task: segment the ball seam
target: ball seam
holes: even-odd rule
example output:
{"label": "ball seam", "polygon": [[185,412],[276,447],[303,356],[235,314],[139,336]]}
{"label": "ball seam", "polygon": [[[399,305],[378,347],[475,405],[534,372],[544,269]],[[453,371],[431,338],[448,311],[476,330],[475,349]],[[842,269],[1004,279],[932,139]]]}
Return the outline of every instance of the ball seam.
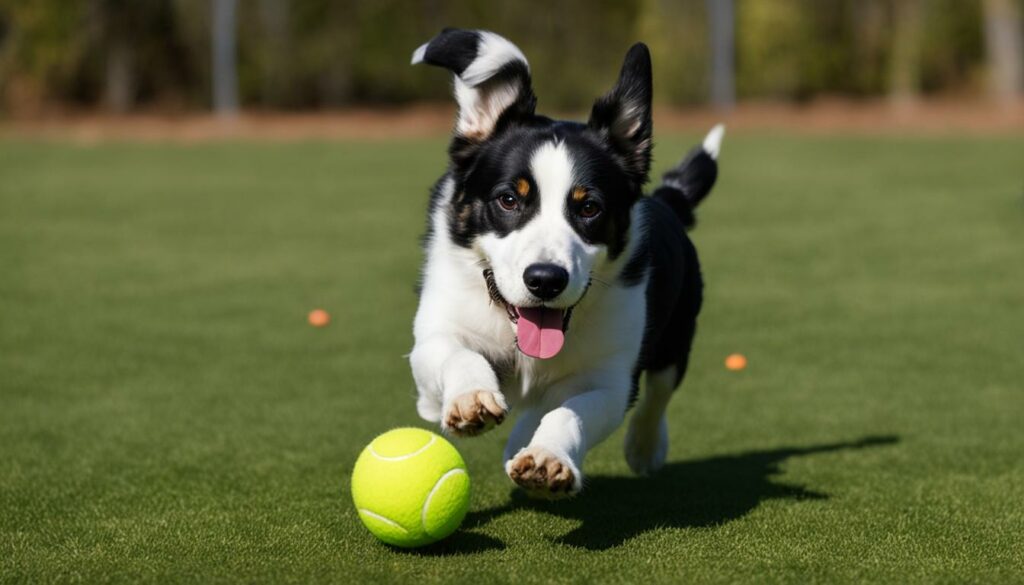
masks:
{"label": "ball seam", "polygon": [[403,531],[403,533],[408,534],[409,531],[398,523],[386,517],[366,509],[360,507],[359,512],[360,514],[364,514],[391,526],[399,529]]}
{"label": "ball seam", "polygon": [[431,446],[435,442],[437,437],[435,435],[431,435],[430,440],[427,444],[413,452],[405,455],[395,456],[384,456],[377,453],[372,444],[369,446],[369,450],[372,455],[380,460],[391,461],[399,461],[411,458],[423,452]]}
{"label": "ball seam", "polygon": [[447,478],[456,473],[461,473],[465,474],[466,470],[462,468],[453,468],[441,476],[432,488],[427,497],[421,509],[421,523],[425,532],[432,537],[434,536],[427,527],[427,512],[432,498]]}

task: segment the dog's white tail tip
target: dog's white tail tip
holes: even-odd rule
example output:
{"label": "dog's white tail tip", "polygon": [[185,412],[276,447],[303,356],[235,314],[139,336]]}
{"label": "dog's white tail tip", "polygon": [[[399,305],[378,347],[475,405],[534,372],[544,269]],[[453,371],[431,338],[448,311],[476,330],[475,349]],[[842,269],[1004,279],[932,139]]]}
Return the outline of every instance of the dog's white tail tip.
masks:
{"label": "dog's white tail tip", "polygon": [[703,148],[711,158],[717,160],[721,147],[722,140],[725,132],[725,127],[723,124],[719,123],[712,128],[704,139]]}
{"label": "dog's white tail tip", "polygon": [[425,51],[426,53],[428,43],[424,43],[424,44],[420,46],[413,52],[411,60],[411,64],[415,65],[423,62],[425,57]]}

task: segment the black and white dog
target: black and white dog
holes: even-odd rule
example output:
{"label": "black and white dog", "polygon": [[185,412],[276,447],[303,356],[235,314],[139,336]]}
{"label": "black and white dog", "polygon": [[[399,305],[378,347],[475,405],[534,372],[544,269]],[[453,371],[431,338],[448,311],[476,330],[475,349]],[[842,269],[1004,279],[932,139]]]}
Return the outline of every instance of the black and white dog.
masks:
{"label": "black and white dog", "polygon": [[[435,186],[430,203],[420,301],[414,324],[415,346],[409,357],[418,391],[418,414],[455,436],[477,435],[502,422],[513,406],[520,414],[504,452],[506,474],[530,494],[549,498],[578,493],[583,484],[582,464],[587,452],[618,428],[632,402],[636,402],[625,443],[625,457],[633,471],[644,474],[663,466],[667,449],[666,405],[685,372],[702,296],[702,282],[696,252],[685,231],[694,222],[692,211],[715,183],[722,127],[716,127],[649,197],[643,194],[651,157],[651,64],[647,46],[637,43],[627,53],[617,84],[594,104],[588,123],[557,121],[536,114],[529,66],[520,49],[492,32],[446,29],[413,53],[412,62],[436,65],[452,71],[458,112],[447,171]],[[637,399],[640,373],[646,373],[644,394]]]}

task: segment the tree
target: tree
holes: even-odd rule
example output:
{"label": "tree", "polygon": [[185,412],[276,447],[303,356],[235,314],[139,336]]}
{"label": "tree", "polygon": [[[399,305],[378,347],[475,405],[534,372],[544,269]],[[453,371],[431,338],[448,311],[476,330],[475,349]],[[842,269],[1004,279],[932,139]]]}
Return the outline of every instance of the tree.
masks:
{"label": "tree", "polygon": [[923,21],[922,0],[898,0],[895,4],[892,49],[890,64],[890,98],[898,107],[905,107],[916,101],[920,90],[921,32]]}

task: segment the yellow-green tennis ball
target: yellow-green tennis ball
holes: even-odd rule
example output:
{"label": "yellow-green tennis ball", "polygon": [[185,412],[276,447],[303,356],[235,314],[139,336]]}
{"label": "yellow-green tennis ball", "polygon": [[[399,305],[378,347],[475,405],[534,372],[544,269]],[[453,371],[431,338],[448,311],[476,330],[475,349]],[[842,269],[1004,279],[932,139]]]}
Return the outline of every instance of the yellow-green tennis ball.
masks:
{"label": "yellow-green tennis ball", "polygon": [[459,527],[468,509],[470,497],[470,482],[464,461],[454,446],[437,434],[417,428],[399,428],[380,435],[365,448],[356,462],[352,476],[352,496],[362,522],[373,534],[386,543],[401,547],[414,547],[426,545],[448,536]]}

